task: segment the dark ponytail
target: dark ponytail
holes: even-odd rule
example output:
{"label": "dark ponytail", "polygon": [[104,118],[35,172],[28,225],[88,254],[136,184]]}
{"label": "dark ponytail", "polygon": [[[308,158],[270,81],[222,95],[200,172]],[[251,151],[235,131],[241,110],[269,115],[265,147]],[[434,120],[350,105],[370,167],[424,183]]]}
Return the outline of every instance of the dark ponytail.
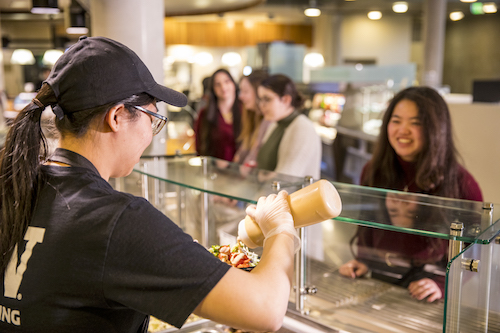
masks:
{"label": "dark ponytail", "polygon": [[49,85],[44,84],[36,97],[37,101],[29,103],[19,114],[15,120],[7,135],[5,145],[0,155],[0,193],[1,197],[0,206],[2,214],[0,224],[0,249],[1,253],[0,274],[4,272],[15,248],[22,240],[32,216],[41,181],[40,168],[42,161],[46,160],[47,150],[47,144],[42,131],[40,119],[45,106],[56,103],[55,95]]}

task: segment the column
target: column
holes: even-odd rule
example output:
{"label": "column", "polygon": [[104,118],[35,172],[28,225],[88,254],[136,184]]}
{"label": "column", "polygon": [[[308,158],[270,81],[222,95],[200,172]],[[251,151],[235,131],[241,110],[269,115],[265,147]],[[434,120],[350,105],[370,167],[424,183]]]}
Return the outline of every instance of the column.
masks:
{"label": "column", "polygon": [[424,5],[424,25],[423,29],[424,35],[424,52],[423,75],[423,84],[435,88],[439,88],[442,84],[442,79],[444,51],[446,16],[446,11],[447,5],[446,0],[425,0]]}
{"label": "column", "polygon": [[[165,44],[164,33],[164,0],[150,0],[146,1],[126,0],[91,0],[90,9],[91,25],[90,36],[101,36],[110,38],[118,41],[126,45],[137,53],[149,69],[157,82],[163,84],[164,80],[163,67],[162,65],[163,61]],[[166,151],[167,132],[165,128],[158,135],[154,136],[151,144],[144,153],[146,155],[165,155]],[[158,106],[160,114],[166,114],[165,103],[159,103]]]}
{"label": "column", "polygon": [[342,64],[341,55],[341,30],[342,16],[339,14],[323,14],[319,17],[314,19],[313,34],[313,49],[323,54],[325,61],[325,66],[336,66]]}

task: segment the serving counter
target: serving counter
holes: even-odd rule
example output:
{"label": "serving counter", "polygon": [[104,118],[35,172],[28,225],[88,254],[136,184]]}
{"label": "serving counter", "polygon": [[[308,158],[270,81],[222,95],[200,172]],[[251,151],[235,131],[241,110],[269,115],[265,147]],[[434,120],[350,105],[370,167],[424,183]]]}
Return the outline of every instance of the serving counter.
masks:
{"label": "serving counter", "polygon": [[[322,332],[500,332],[500,309],[498,276],[500,272],[500,214],[492,204],[365,187],[333,182],[342,200],[343,209],[340,216],[299,230],[303,247],[296,256],[294,287],[290,298],[288,318],[294,316],[294,320]],[[208,247],[214,244],[235,244],[238,222],[243,218],[246,205],[257,202],[258,198],[283,189],[291,193],[313,182],[309,176],[304,179],[246,167],[213,158],[191,156],[143,157],[130,176],[112,181],[116,189],[144,197],[202,244]],[[434,302],[413,298],[408,291],[408,284],[421,280],[430,281],[442,291],[442,298]],[[355,260],[366,265],[368,272],[355,279],[339,273],[339,268]],[[309,331],[292,325],[286,329],[296,332]]]}

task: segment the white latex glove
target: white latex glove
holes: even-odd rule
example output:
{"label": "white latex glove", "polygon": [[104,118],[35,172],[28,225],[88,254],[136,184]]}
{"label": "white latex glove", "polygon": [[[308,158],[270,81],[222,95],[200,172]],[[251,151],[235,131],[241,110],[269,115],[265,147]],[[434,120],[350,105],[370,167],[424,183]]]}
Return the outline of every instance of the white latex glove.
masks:
{"label": "white latex glove", "polygon": [[291,213],[287,198],[289,194],[285,191],[281,191],[277,194],[272,194],[266,197],[260,197],[257,203],[257,206],[253,205],[248,206],[246,210],[247,215],[256,221],[262,231],[265,238],[264,241],[264,245],[267,239],[280,233],[287,233],[294,238],[295,250],[296,252],[300,247],[300,241],[294,226],[294,222]]}

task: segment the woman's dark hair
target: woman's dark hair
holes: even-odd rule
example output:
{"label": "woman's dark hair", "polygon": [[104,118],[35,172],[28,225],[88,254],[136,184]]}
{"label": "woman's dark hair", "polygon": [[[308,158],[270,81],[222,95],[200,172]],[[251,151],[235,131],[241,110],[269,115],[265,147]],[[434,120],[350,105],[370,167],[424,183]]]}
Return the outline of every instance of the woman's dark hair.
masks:
{"label": "woman's dark hair", "polygon": [[209,87],[209,100],[206,109],[205,116],[200,121],[200,145],[198,153],[201,155],[209,156],[213,156],[213,144],[210,140],[210,133],[217,130],[218,122],[218,116],[219,112],[218,107],[218,99],[214,90],[214,81],[217,74],[222,73],[226,74],[234,84],[235,88],[235,99],[232,107],[233,125],[233,134],[235,139],[240,135],[241,129],[241,103],[238,98],[238,86],[229,72],[225,69],[217,69],[210,78]]}
{"label": "woman's dark hair", "polygon": [[388,139],[387,128],[396,105],[403,100],[413,101],[417,105],[424,140],[422,151],[418,154],[416,162],[416,173],[415,184],[426,193],[436,195],[454,198],[459,197],[459,185],[457,181],[459,166],[457,159],[458,154],[454,145],[452,131],[450,115],[447,104],[437,91],[429,87],[410,87],[399,92],[391,101],[384,115],[381,129],[372,159],[369,163],[369,167],[362,182],[363,185],[394,189],[402,188],[401,184],[404,180],[403,171],[397,161],[397,156]]}
{"label": "woman's dark hair", "polygon": [[[39,192],[43,183],[42,175],[40,171],[41,166],[48,158],[48,146],[42,130],[40,118],[44,108],[31,101],[19,114],[13,123],[7,135],[5,145],[0,154],[0,207],[1,211],[0,224],[0,274],[3,274],[16,246],[22,241],[33,214],[36,205]],[[112,106],[119,104],[142,106],[154,102],[154,98],[147,94],[140,94],[119,102],[109,104],[95,108],[67,114],[60,120],[56,118],[56,125],[62,137],[70,134],[76,137],[80,137],[86,133],[92,121],[99,117],[103,117]],[[45,106],[54,106],[58,102],[49,84],[43,84],[36,97],[38,101]],[[128,107],[132,119],[138,117],[140,112]]]}
{"label": "woman's dark hair", "polygon": [[279,97],[284,97],[282,96],[288,95],[292,97],[291,105],[296,109],[301,108],[304,102],[302,95],[298,92],[294,83],[288,76],[280,74],[275,74],[262,81],[260,85],[275,92]]}
{"label": "woman's dark hair", "polygon": [[[246,149],[250,149],[256,139],[258,134],[257,130],[263,118],[262,113],[258,110],[251,110],[243,108],[241,117],[242,121],[242,125],[241,132],[236,141],[241,142],[241,147]],[[244,76],[240,81],[244,80],[248,80],[253,89],[256,96],[258,87],[263,80],[270,76],[265,70],[255,70],[247,76]]]}

